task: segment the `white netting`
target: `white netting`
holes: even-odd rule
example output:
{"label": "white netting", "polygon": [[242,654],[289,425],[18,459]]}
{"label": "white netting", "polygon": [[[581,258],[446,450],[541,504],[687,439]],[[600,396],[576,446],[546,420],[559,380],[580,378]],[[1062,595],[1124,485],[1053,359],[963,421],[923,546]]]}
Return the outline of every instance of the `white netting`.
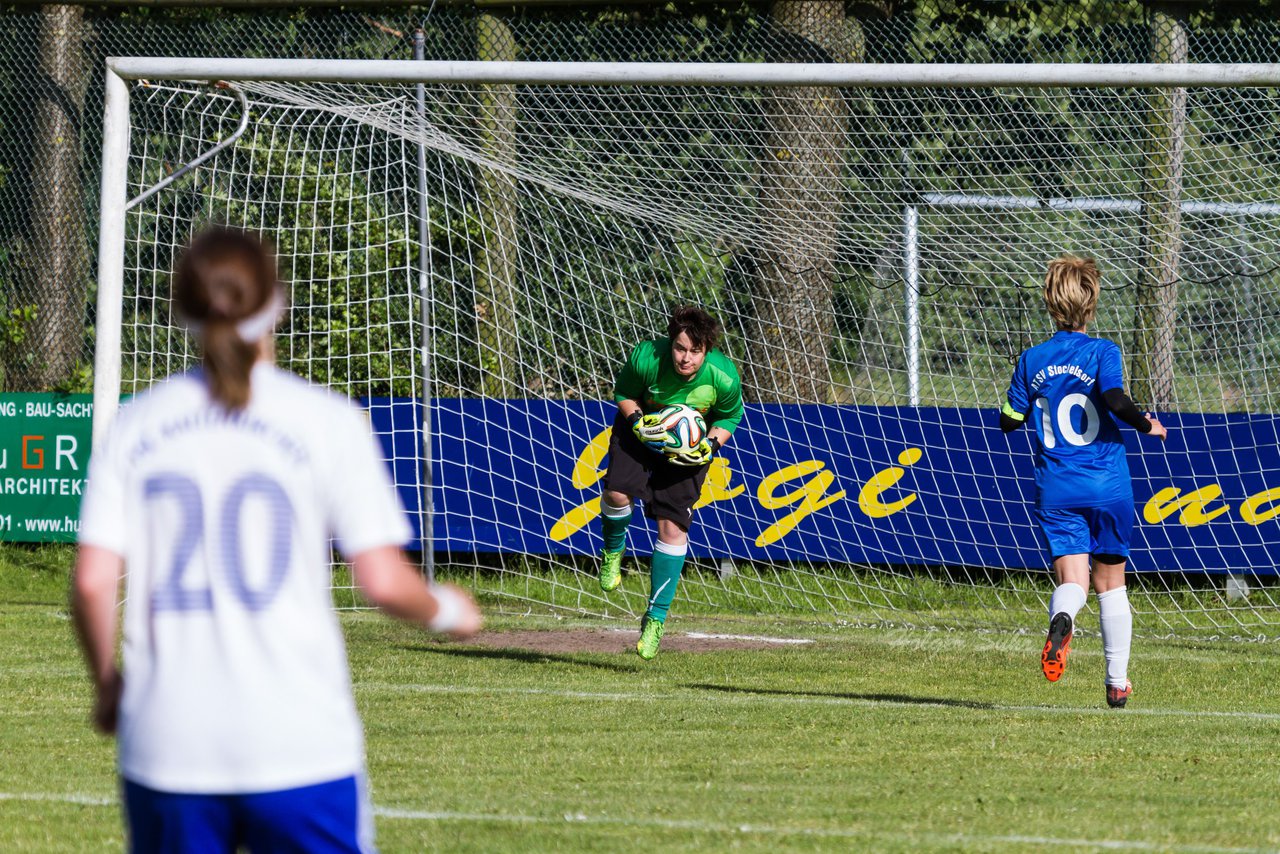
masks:
{"label": "white netting", "polygon": [[[868,89],[427,85],[420,117],[413,86],[244,82],[253,109],[247,134],[217,158],[129,214],[124,344],[126,392],[189,363],[190,346],[170,317],[166,281],[174,254],[197,224],[221,220],[264,230],[276,240],[294,301],[278,342],[283,365],[383,408],[399,426],[391,449],[405,494],[416,494],[423,474],[412,402],[427,395],[420,348],[429,350],[440,570],[518,607],[598,614],[639,613],[646,590],[638,579],[606,598],[594,582],[599,455],[580,454],[609,420],[613,375],[635,341],[660,334],[674,304],[700,302],[720,318],[753,404],[691,532],[694,557],[675,607],[813,611],[855,620],[1040,626],[1047,578],[1028,506],[1031,460],[1023,437],[1002,435],[994,423],[1016,354],[1052,331],[1038,292],[1046,261],[1065,250],[1098,257],[1106,287],[1094,332],[1121,343],[1134,399],[1171,416],[1176,435],[1167,448],[1138,443],[1138,579],[1130,584],[1141,630],[1257,634],[1280,622],[1269,582],[1280,538],[1267,490],[1280,486],[1276,446],[1280,192],[1277,92],[1269,89]],[[132,87],[131,196],[229,134],[241,117],[237,99],[202,87],[151,83]],[[419,291],[417,146],[425,146],[429,219],[426,305]],[[1226,576],[1250,590],[1246,599],[1225,596]],[[789,494],[829,476],[813,495]]]}

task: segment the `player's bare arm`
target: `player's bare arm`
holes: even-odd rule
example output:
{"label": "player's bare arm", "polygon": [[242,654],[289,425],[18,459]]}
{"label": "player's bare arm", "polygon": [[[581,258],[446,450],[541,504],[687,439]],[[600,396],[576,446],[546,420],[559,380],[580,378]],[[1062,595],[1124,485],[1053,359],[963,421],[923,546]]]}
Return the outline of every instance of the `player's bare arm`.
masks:
{"label": "player's bare arm", "polygon": [[640,405],[637,401],[628,399],[618,403],[619,410],[624,419],[630,422],[635,418],[643,416],[643,411]]}
{"label": "player's bare arm", "polygon": [[116,658],[116,639],[118,623],[118,592],[124,566],[121,556],[103,548],[89,545],[79,547],[72,588],[72,614],[81,648],[85,656],[95,690],[95,698],[92,716],[95,728],[109,736],[115,732],[122,681]]}
{"label": "player's bare arm", "polygon": [[481,627],[480,612],[470,595],[454,585],[428,585],[410,564],[401,549],[392,545],[366,550],[352,559],[353,576],[357,585],[370,604],[390,615],[457,639],[472,637]]}

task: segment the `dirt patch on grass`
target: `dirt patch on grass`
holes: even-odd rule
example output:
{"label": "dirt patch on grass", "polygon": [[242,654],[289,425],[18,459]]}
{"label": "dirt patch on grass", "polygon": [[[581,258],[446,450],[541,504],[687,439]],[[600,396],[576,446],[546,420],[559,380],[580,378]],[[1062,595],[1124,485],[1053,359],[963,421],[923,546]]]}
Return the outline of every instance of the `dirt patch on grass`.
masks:
{"label": "dirt patch on grass", "polygon": [[[496,649],[518,649],[544,653],[634,653],[639,634],[639,630],[587,629],[567,629],[539,631],[487,631],[468,641],[467,644]],[[692,635],[676,630],[667,632],[662,641],[661,652],[700,653],[737,650],[779,649],[794,645],[792,641],[760,637],[712,635],[696,633]]]}

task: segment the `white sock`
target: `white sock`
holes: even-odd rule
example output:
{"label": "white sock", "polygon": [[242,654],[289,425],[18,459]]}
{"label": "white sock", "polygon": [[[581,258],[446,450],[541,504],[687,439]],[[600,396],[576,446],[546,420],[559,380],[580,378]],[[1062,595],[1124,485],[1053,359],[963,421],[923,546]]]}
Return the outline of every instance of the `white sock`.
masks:
{"label": "white sock", "polygon": [[1074,621],[1078,613],[1083,607],[1087,598],[1086,590],[1078,584],[1069,582],[1062,584],[1055,588],[1050,601],[1049,612],[1050,619],[1059,613],[1066,612]]}
{"label": "white sock", "polygon": [[1128,659],[1130,655],[1132,631],[1132,615],[1125,586],[1122,586],[1098,595],[1101,628],[1106,664],[1106,685],[1114,687],[1122,687],[1126,684]]}
{"label": "white sock", "polygon": [[688,546],[687,542],[683,544],[671,544],[659,540],[655,542],[654,551],[673,556],[687,556],[688,550]]}
{"label": "white sock", "polygon": [[624,519],[632,516],[632,506],[629,504],[617,507],[602,499],[601,502],[601,509],[603,517],[614,519]]}

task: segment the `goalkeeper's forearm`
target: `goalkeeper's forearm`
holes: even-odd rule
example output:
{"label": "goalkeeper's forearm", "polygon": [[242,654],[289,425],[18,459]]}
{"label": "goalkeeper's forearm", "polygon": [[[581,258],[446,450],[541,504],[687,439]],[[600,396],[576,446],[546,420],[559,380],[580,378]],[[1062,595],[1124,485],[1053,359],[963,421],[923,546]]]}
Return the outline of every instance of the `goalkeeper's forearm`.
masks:
{"label": "goalkeeper's forearm", "polygon": [[729,431],[719,427],[712,427],[708,432],[708,440],[712,445],[714,452],[717,452],[727,444],[732,435]]}
{"label": "goalkeeper's forearm", "polygon": [[619,412],[625,421],[630,422],[644,414],[641,405],[636,401],[629,398],[618,403]]}

